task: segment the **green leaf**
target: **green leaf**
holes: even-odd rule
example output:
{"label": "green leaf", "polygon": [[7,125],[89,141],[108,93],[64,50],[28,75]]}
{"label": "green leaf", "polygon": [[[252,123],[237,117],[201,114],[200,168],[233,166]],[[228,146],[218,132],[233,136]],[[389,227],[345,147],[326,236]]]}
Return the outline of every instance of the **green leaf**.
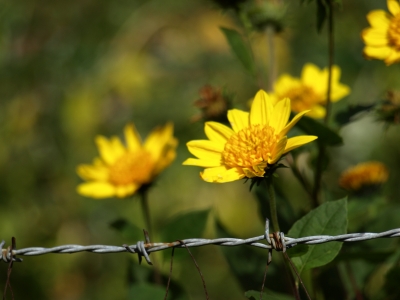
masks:
{"label": "green leaf", "polygon": [[317,31],[320,32],[321,32],[324,22],[327,16],[327,8],[324,0],[317,0],[316,4],[317,6]]}
{"label": "green leaf", "polygon": [[255,74],[255,67],[252,53],[251,51],[244,41],[242,37],[236,30],[220,27],[221,30],[225,36],[229,44],[231,49],[243,65],[246,70],[250,72],[251,76]]}
{"label": "green leaf", "polygon": [[[347,198],[339,200],[325,203],[313,210],[296,222],[288,232],[288,236],[294,238],[304,237],[318,235],[336,235],[345,234],[347,230]],[[341,249],[342,243],[338,242],[330,242],[316,245],[309,245],[309,251],[304,255],[297,257],[292,257],[292,260],[298,270],[300,275],[303,270],[325,265],[334,259]]]}
{"label": "green leaf", "polygon": [[322,144],[329,146],[341,145],[343,142],[342,138],[335,132],[321,123],[307,116],[303,116],[298,122],[296,126],[308,134],[318,136],[317,141]]}
{"label": "green leaf", "polygon": [[[266,289],[265,288],[263,294],[263,299],[274,300],[293,300],[293,296],[290,296],[285,294],[274,292],[270,290]],[[257,300],[260,299],[260,291],[250,290],[245,292],[245,297],[247,297],[249,299],[253,299]]]}
{"label": "green leaf", "polygon": [[162,238],[164,242],[170,242],[190,238],[197,238],[201,237],[205,227],[206,222],[208,218],[209,210],[202,210],[198,211],[193,211],[178,215],[171,220],[163,226],[161,233]]}
{"label": "green leaf", "polygon": [[139,284],[135,284],[130,286],[129,293],[129,299],[151,300],[156,299],[164,299],[165,293],[166,292],[165,287],[163,287],[158,285],[154,285],[146,283],[141,283]]}
{"label": "green leaf", "polygon": [[287,252],[288,254],[291,258],[301,256],[305,254],[309,251],[309,246],[304,244],[299,244],[294,247],[288,249]]}

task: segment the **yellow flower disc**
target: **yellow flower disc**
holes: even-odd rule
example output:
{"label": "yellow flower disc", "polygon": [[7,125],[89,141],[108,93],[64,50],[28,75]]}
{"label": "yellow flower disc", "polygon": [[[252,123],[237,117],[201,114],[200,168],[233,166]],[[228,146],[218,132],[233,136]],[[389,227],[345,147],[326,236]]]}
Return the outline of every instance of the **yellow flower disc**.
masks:
{"label": "yellow flower disc", "polygon": [[276,136],[274,128],[270,126],[263,126],[258,124],[243,129],[230,137],[226,144],[222,153],[222,157],[225,165],[232,168],[234,167],[251,168],[256,172],[258,176],[262,176],[265,172],[264,170],[267,165],[268,160],[270,159],[278,141],[278,137]]}
{"label": "yellow flower disc", "polygon": [[279,95],[283,98],[286,97],[291,99],[292,110],[296,112],[307,110],[320,103],[324,101],[320,99],[322,98],[316,93],[312,87],[304,85],[300,85],[291,89],[287,91],[285,95]]}
{"label": "yellow flower disc", "polygon": [[389,26],[388,33],[388,39],[390,44],[398,50],[400,51],[400,14],[397,14],[391,21]]}
{"label": "yellow flower disc", "polygon": [[153,162],[150,153],[144,151],[140,151],[135,153],[129,152],[123,155],[119,158],[116,161],[109,169],[109,181],[116,185],[124,185],[128,184],[132,182],[145,183],[150,182],[154,163]]}

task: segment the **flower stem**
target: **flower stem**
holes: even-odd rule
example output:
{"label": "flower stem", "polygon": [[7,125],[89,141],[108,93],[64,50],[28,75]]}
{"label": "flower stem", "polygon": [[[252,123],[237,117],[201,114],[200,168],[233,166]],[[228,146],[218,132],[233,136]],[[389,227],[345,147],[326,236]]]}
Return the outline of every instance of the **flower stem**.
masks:
{"label": "flower stem", "polygon": [[[325,125],[328,126],[330,114],[331,114],[331,92],[332,86],[331,82],[332,76],[332,70],[334,59],[334,36],[333,27],[334,23],[333,18],[333,0],[327,0],[328,6],[328,80],[326,102],[326,114],[324,120]],[[319,143],[319,152],[317,160],[315,175],[314,187],[312,195],[314,207],[318,206],[321,201],[321,192],[323,167],[326,153],[326,146]]]}
{"label": "flower stem", "polygon": [[273,181],[272,177],[268,177],[270,178],[266,178],[267,189],[269,198],[270,211],[272,224],[274,232],[279,232],[280,230],[278,219],[277,211],[277,207],[276,202],[275,193],[273,185]]}

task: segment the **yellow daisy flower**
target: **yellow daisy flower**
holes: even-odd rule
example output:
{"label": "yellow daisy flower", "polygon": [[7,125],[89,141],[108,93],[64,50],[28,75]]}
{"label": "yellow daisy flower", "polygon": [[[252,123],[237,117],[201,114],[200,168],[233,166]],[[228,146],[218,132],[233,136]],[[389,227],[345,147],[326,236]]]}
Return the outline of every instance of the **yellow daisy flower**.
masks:
{"label": "yellow daisy flower", "polygon": [[371,27],[363,30],[361,35],[366,45],[363,51],[364,56],[368,59],[377,59],[384,60],[387,66],[400,61],[400,5],[398,0],[387,0],[387,6],[391,14],[390,14],[383,10],[374,10],[368,13],[367,19]]}
{"label": "yellow daisy flower", "polygon": [[378,186],[382,184],[388,180],[389,173],[385,165],[379,162],[372,161],[370,162],[362,163],[350,168],[343,172],[339,180],[339,185],[343,188],[347,190],[356,192],[360,190],[365,187],[369,187]]}
{"label": "yellow daisy flower", "polygon": [[228,111],[228,119],[233,129],[216,122],[205,122],[205,132],[209,140],[195,140],[187,143],[188,149],[197,158],[189,158],[183,164],[207,168],[199,174],[204,181],[222,183],[247,178],[263,177],[268,169],[279,160],[281,156],[295,148],[299,147],[316,139],[316,136],[299,136],[288,139],[286,135],[289,131],[307,111],[299,113],[288,123],[290,112],[290,99],[286,98],[273,105],[273,101],[265,91],[260,90],[256,95],[251,107],[250,113],[235,109]]}
{"label": "yellow daisy flower", "polygon": [[140,137],[133,124],[127,124],[124,129],[126,147],[116,135],[109,140],[103,136],[97,136],[95,140],[101,157],[95,158],[92,165],[82,164],[77,167],[77,172],[79,176],[88,182],[80,184],[77,188],[77,192],[84,196],[95,198],[105,198],[115,196],[121,198],[134,194],[141,186],[150,184],[160,172],[168,166],[176,158],[176,151],[177,141],[173,136],[173,124],[169,123],[162,127],[159,127],[152,131],[143,144]]}
{"label": "yellow daisy flower", "polygon": [[[274,93],[271,95],[275,101],[282,99],[286,97],[291,98],[291,109],[295,112],[300,112],[306,110],[310,110],[308,116],[315,118],[323,118],[326,113],[325,106],[328,87],[328,68],[321,70],[314,64],[309,63],[304,65],[302,71],[301,78],[295,78],[287,74],[284,74],[280,76],[274,85]],[[346,85],[339,83],[341,72],[339,66],[333,66],[332,70],[331,93],[331,101],[334,102],[338,101],[350,93],[350,88]]]}

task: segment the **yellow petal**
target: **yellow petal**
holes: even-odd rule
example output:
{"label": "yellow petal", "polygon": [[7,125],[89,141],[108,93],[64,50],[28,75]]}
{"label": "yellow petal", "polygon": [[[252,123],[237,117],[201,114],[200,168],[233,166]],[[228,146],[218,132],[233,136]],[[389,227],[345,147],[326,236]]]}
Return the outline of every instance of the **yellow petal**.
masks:
{"label": "yellow petal", "polygon": [[152,156],[154,162],[158,162],[162,157],[162,156],[165,151],[165,147],[170,147],[174,148],[177,144],[177,140],[173,136],[173,123],[168,123],[164,126],[155,128],[149,135],[146,140],[143,146]]}
{"label": "yellow petal", "polygon": [[228,111],[228,119],[232,128],[236,133],[245,128],[249,126],[249,113],[241,110],[235,109],[233,109]]}
{"label": "yellow petal", "polygon": [[311,110],[307,113],[307,116],[312,118],[319,119],[324,118],[326,114],[326,108],[320,105],[314,105]]}
{"label": "yellow petal", "polygon": [[281,137],[287,135],[287,134],[292,127],[300,120],[302,116],[309,112],[309,110],[308,110],[301,112],[295,115],[295,117],[291,120],[289,124],[287,124],[279,134]]}
{"label": "yellow petal", "polygon": [[261,90],[257,92],[257,93],[252,104],[250,114],[250,124],[253,125],[259,124],[264,125],[268,125],[270,120],[270,116],[271,116],[273,109],[272,102],[269,98],[269,96],[265,91]]}
{"label": "yellow petal", "polygon": [[282,100],[278,101],[276,105],[274,107],[273,114],[271,115],[271,119],[269,125],[275,129],[275,132],[279,133],[285,127],[288,122],[290,114],[291,108],[290,100],[289,98],[285,98]]}
{"label": "yellow petal", "polygon": [[[325,71],[320,69],[315,65],[311,63],[308,63],[303,66],[301,77],[301,81],[306,85],[318,90],[326,90],[328,78],[328,73]],[[320,87],[319,89],[317,88]]]}
{"label": "yellow petal", "polygon": [[278,98],[282,96],[282,95],[286,95],[291,89],[296,88],[302,85],[302,84],[299,79],[294,78],[287,74],[282,74],[278,79],[274,85],[274,90],[276,94],[277,100],[282,100]]}
{"label": "yellow petal", "polygon": [[224,148],[221,144],[206,140],[195,140],[187,143],[188,150],[195,156],[203,160],[220,160],[221,158],[221,153],[223,152]]}
{"label": "yellow petal", "polygon": [[124,198],[134,194],[140,187],[141,186],[140,184],[132,183],[128,185],[124,185],[116,186],[115,189],[115,196],[119,198]]}
{"label": "yellow petal", "polygon": [[77,170],[76,170],[78,174],[82,179],[87,180],[104,181],[108,180],[109,174],[108,170],[109,169],[104,166],[97,166],[93,165],[81,164],[82,165],[78,165]]}
{"label": "yellow petal", "polygon": [[153,176],[155,176],[157,175],[167,167],[175,160],[176,156],[176,145],[174,146],[169,148],[165,148],[165,151],[161,159],[157,161],[153,171]]}
{"label": "yellow petal", "polygon": [[393,16],[398,15],[396,14],[400,13],[400,8],[399,1],[397,0],[387,0],[387,6],[389,10]]}
{"label": "yellow petal", "polygon": [[216,167],[221,166],[221,159],[214,160],[210,159],[199,159],[189,158],[183,162],[183,165],[189,165],[202,167],[207,168]]}
{"label": "yellow petal", "polygon": [[136,129],[133,123],[129,123],[131,124],[127,124],[124,129],[125,138],[127,145],[128,150],[134,152],[141,148],[141,138]]}
{"label": "yellow petal", "polygon": [[241,179],[245,177],[244,173],[239,169],[235,168],[227,169],[223,166],[219,166],[221,167],[209,168],[205,169],[204,172],[201,172],[200,175],[203,180],[209,182],[220,183],[229,182]]}
{"label": "yellow petal", "polygon": [[227,141],[234,133],[234,131],[228,127],[222,124],[215,122],[206,122],[205,125],[205,132],[207,136],[211,141],[222,144],[224,146]]}
{"label": "yellow petal", "polygon": [[391,16],[385,11],[383,10],[376,10],[369,12],[367,15],[368,22],[370,23],[372,27],[377,28],[387,29],[390,23]]}
{"label": "yellow petal", "polygon": [[368,59],[380,59],[382,60],[386,58],[391,54],[393,50],[388,46],[380,47],[376,47],[366,46],[363,51],[364,56]]}
{"label": "yellow petal", "polygon": [[388,45],[387,30],[378,29],[374,28],[367,28],[362,31],[361,35],[363,40],[365,44],[369,46],[376,47],[384,46]]}
{"label": "yellow petal", "polygon": [[287,141],[287,143],[284,151],[283,154],[288,152],[296,148],[313,141],[319,137],[315,136],[295,136],[297,137],[289,138]]}
{"label": "yellow petal", "polygon": [[104,198],[113,197],[115,194],[115,187],[111,184],[107,182],[89,182],[78,185],[77,189],[77,192],[81,195],[88,197],[100,199],[100,198]]}
{"label": "yellow petal", "polygon": [[103,136],[97,136],[95,140],[96,143],[101,157],[107,165],[112,165],[120,156],[120,147],[123,143],[116,141],[117,137],[113,137],[110,141],[106,138]]}
{"label": "yellow petal", "polygon": [[341,99],[346,96],[350,93],[350,89],[349,86],[343,84],[337,83],[332,83],[331,101],[334,102],[335,102]]}
{"label": "yellow petal", "polygon": [[124,146],[119,138],[115,136],[114,136],[112,137],[111,137],[110,141],[115,157],[119,158],[120,157],[126,153],[126,150]]}
{"label": "yellow petal", "polygon": [[283,154],[288,141],[286,136],[285,136],[281,138],[278,143],[273,150],[273,151],[271,154],[271,158],[268,162],[269,164],[273,164],[277,162]]}
{"label": "yellow petal", "polygon": [[390,65],[392,64],[400,61],[400,52],[398,51],[393,50],[389,56],[384,60],[386,64],[386,65]]}

